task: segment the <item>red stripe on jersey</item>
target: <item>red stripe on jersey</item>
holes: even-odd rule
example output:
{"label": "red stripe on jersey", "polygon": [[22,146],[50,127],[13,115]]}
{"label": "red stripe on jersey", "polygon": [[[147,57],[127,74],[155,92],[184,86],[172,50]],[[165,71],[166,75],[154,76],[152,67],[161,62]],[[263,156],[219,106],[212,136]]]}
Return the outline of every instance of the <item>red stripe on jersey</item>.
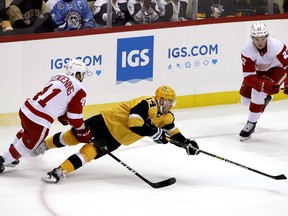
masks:
{"label": "red stripe on jersey", "polygon": [[34,115],[35,115],[47,120],[48,121],[52,124],[54,120],[52,117],[44,113],[37,110],[27,101],[26,100],[25,105]]}
{"label": "red stripe on jersey", "polygon": [[81,114],[84,106],[86,102],[86,92],[82,89],[80,89],[74,96],[69,103],[67,108],[67,112],[78,114]]}
{"label": "red stripe on jersey", "polygon": [[242,61],[242,68],[244,73],[247,72],[255,72],[256,70],[255,66],[255,62],[250,58],[247,57],[243,55],[241,55]]}
{"label": "red stripe on jersey", "polygon": [[283,48],[281,51],[277,56],[278,60],[280,61],[283,66],[283,67],[287,67],[288,65],[288,50],[285,44]]}
{"label": "red stripe on jersey", "polygon": [[[74,96],[69,103],[67,108],[67,112],[71,113],[72,114],[82,114],[83,110],[83,106],[85,105],[86,101],[86,92],[82,89],[80,89]],[[79,119],[73,119],[69,118],[69,124],[75,128],[77,128],[81,127],[84,121],[83,118]]]}

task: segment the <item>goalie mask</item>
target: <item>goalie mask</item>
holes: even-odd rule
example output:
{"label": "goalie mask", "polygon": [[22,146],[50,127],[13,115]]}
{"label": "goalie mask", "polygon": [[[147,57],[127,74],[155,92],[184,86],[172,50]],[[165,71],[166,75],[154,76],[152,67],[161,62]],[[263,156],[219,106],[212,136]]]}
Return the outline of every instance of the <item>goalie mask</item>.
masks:
{"label": "goalie mask", "polygon": [[[158,102],[158,104],[160,107],[160,112],[163,113],[163,107],[167,104],[171,107],[175,106],[176,104],[176,95],[174,91],[171,87],[164,85],[158,88],[155,93],[155,98]],[[164,102],[163,104],[160,103],[160,99],[163,98]]]}
{"label": "goalie mask", "polygon": [[89,71],[85,63],[81,61],[76,59],[72,59],[65,65],[66,71],[66,75],[76,77],[74,78],[78,79],[81,83],[85,76],[88,72]]}

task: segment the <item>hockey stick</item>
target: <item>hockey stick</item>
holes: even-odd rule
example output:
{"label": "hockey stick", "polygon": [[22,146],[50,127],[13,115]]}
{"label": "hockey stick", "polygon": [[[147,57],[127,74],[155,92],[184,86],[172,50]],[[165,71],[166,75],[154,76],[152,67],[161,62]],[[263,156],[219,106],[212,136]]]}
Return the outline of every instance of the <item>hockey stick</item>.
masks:
{"label": "hockey stick", "polygon": [[[215,158],[229,163],[237,166],[248,170],[259,174],[267,177],[272,178],[276,180],[280,180],[287,179],[287,178],[284,174],[278,175],[275,176],[264,173],[254,169],[240,164],[227,159],[221,157],[210,153],[202,150],[198,149],[199,152]],[[175,140],[170,139],[169,142],[179,147],[179,146],[186,147],[184,146],[188,144],[185,144],[181,143]],[[192,147],[193,148],[196,150],[196,148]]]}
{"label": "hockey stick", "polygon": [[286,72],[280,80],[279,80],[277,84],[280,86],[284,81],[286,79],[287,75]]}
{"label": "hockey stick", "polygon": [[91,142],[93,142],[93,144],[104,152],[111,156],[114,159],[121,164],[130,171],[145,182],[151,186],[151,187],[156,188],[160,188],[172,185],[173,184],[177,181],[176,180],[174,177],[158,182],[153,183],[145,178],[133,169],[130,167],[125,163],[115,156],[104,147],[98,142],[93,139],[91,139]]}

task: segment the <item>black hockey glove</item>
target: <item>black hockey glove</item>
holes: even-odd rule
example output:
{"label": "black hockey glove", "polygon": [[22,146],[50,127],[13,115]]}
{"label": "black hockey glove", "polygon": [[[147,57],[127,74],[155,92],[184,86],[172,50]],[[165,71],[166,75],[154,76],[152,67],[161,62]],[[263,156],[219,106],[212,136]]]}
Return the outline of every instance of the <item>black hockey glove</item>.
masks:
{"label": "black hockey glove", "polygon": [[184,142],[184,144],[188,144],[185,147],[186,151],[188,155],[198,155],[199,153],[199,147],[196,141],[191,139],[186,139]]}
{"label": "black hockey glove", "polygon": [[158,127],[154,128],[156,129],[156,132],[152,135],[149,137],[153,139],[153,141],[159,144],[167,144],[168,142],[167,138],[166,140],[166,135],[164,131],[162,131],[164,130]]}

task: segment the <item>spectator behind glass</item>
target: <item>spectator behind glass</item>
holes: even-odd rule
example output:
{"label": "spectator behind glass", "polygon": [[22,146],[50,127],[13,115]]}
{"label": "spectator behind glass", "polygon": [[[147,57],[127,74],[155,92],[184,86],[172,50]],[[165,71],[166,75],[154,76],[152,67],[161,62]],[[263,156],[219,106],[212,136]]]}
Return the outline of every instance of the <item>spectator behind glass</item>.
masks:
{"label": "spectator behind glass", "polygon": [[283,6],[281,7],[283,7],[283,11],[284,13],[288,13],[288,0],[284,0],[283,2]]}
{"label": "spectator behind glass", "polygon": [[[112,26],[117,26],[134,25],[132,17],[129,12],[127,6],[127,1],[125,0],[113,0],[111,1],[112,5]],[[94,4],[93,11],[94,17],[96,24],[97,27],[105,27],[107,23],[107,0],[97,0]]]}
{"label": "spectator behind glass", "polygon": [[200,18],[213,18],[226,17],[230,17],[235,16],[235,12],[234,3],[232,0],[202,0],[198,1],[198,12],[197,17]]}
{"label": "spectator behind glass", "polygon": [[236,16],[246,16],[255,15],[256,11],[255,7],[254,9],[252,5],[252,0],[235,0],[235,12]]}
{"label": "spectator behind glass", "polygon": [[49,0],[47,3],[51,9],[50,13],[52,17],[52,27],[55,32],[73,30],[95,28],[95,21],[91,10],[88,4],[87,0]]}
{"label": "spectator behind glass", "polygon": [[164,5],[165,7],[164,12],[165,10],[164,15],[160,14],[160,20],[166,22],[184,21],[187,20],[186,11],[187,13],[188,1],[186,0],[169,0],[167,1],[163,0]]}
{"label": "spectator behind glass", "polygon": [[6,2],[3,0],[4,1],[0,1],[0,23],[2,20],[6,20],[8,18],[6,14]]}
{"label": "spectator behind glass", "polygon": [[7,16],[6,11],[10,4],[11,4],[12,0],[1,0],[0,3],[0,25],[2,28],[2,32],[0,29],[0,36],[3,35],[9,35],[14,34],[11,32],[13,29],[11,25],[11,22],[9,21],[9,17]]}
{"label": "spectator behind glass", "polygon": [[14,28],[23,28],[34,27],[27,30],[27,33],[39,32],[43,32],[50,31],[49,22],[50,19],[49,10],[46,4],[43,0],[13,0],[7,11],[7,14],[11,23]]}
{"label": "spectator behind glass", "polygon": [[[159,12],[160,14],[159,6],[159,2],[158,2],[155,0],[128,0],[128,9],[133,19],[135,24],[143,24],[159,22]],[[161,8],[163,9],[163,4]]]}
{"label": "spectator behind glass", "polygon": [[[268,14],[268,8],[269,0],[252,0],[252,5],[256,10],[256,15],[259,15]],[[277,3],[273,3],[273,14],[280,14],[280,8],[278,4]]]}

